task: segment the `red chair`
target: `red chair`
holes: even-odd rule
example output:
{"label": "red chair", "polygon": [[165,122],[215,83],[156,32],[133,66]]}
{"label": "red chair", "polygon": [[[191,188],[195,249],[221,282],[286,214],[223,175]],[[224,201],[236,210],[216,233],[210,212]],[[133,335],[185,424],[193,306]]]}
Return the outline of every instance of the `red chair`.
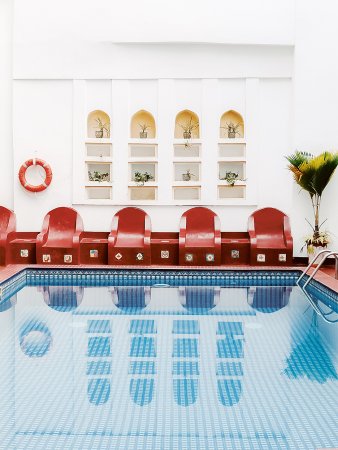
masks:
{"label": "red chair", "polygon": [[9,252],[8,245],[10,240],[13,236],[15,232],[16,228],[16,217],[14,212],[0,205],[0,265],[7,265],[8,263]]}
{"label": "red chair", "polygon": [[181,218],[179,240],[179,265],[220,265],[221,261],[221,240],[220,221],[217,215],[212,211],[204,207],[194,207],[184,213]]}
{"label": "red chair", "polygon": [[81,216],[74,209],[66,207],[58,207],[49,212],[44,219],[42,230],[37,237],[36,249],[37,263],[40,264],[79,264],[80,250],[80,240],[83,229],[83,222]]}
{"label": "red chair", "polygon": [[112,229],[108,239],[108,263],[112,265],[151,265],[150,241],[151,229],[151,223],[150,218],[146,212],[141,209],[134,207],[126,207],[116,213],[112,222]]}
{"label": "red chair", "polygon": [[249,218],[248,225],[248,230],[250,238],[250,261],[252,265],[262,264],[263,265],[283,265],[292,264],[293,246],[293,240],[291,234],[289,219],[283,212],[273,208],[264,208],[254,212]]}

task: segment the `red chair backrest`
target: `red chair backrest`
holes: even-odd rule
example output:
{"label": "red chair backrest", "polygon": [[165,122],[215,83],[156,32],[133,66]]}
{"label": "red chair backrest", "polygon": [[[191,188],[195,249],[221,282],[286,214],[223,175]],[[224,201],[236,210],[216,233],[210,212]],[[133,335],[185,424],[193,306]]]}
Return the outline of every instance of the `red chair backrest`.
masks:
{"label": "red chair backrest", "polygon": [[257,235],[284,235],[284,219],[286,216],[283,212],[273,208],[269,208],[265,208],[255,211],[252,215],[254,222],[255,230]]}
{"label": "red chair backrest", "polygon": [[132,246],[139,247],[144,245],[144,240],[146,225],[146,217],[150,221],[149,217],[146,212],[139,208],[133,207],[126,207],[116,213],[117,218],[118,216],[118,224],[116,246],[123,246],[124,244],[128,244],[128,246]]}
{"label": "red chair backrest", "polygon": [[2,206],[0,206],[0,232],[3,233],[7,233],[13,231],[15,231],[15,214],[10,210]]}
{"label": "red chair backrest", "polygon": [[208,244],[213,245],[215,238],[215,217],[218,217],[214,212],[207,208],[203,207],[194,207],[187,211],[182,215],[182,220],[185,216],[186,220],[186,245],[197,243],[202,244]]}
{"label": "red chair backrest", "polygon": [[[48,237],[47,242],[47,246],[53,246],[53,244],[67,248],[72,247],[73,236],[76,231],[77,223],[79,215],[76,210],[66,207],[58,207],[48,213],[49,217]],[[80,225],[82,225],[82,220],[80,220]],[[83,230],[83,226],[81,226],[81,231]]]}

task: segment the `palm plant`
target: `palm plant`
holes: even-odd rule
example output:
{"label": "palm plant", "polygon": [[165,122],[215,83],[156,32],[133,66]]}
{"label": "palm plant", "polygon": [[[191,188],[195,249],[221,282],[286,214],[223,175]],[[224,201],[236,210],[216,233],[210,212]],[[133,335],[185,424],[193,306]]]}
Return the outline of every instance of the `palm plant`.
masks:
{"label": "palm plant", "polygon": [[321,200],[323,192],[330,180],[334,172],[338,165],[338,153],[324,152],[317,156],[304,152],[297,151],[293,154],[285,157],[289,163],[288,168],[292,173],[297,184],[303,189],[309,193],[314,214],[314,226],[308,221],[313,231],[313,236],[306,239],[306,245],[310,250],[317,246],[325,246],[329,243],[328,238],[328,234],[320,231],[320,227],[325,221],[321,223],[319,217]]}

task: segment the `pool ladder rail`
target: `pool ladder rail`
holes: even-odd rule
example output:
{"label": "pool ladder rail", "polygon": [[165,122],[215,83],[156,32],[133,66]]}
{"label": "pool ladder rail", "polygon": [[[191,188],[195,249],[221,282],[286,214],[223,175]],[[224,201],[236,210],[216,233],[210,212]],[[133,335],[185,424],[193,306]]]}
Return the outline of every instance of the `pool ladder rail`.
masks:
{"label": "pool ladder rail", "polygon": [[325,250],[321,250],[308,265],[302,274],[301,274],[296,283],[297,283],[298,286],[302,278],[306,275],[308,271],[320,256],[326,254],[319,263],[313,272],[305,283],[303,287],[304,290],[306,287],[313,278],[328,257],[333,256],[335,257],[335,279],[338,279],[338,253],[337,251]]}
{"label": "pool ladder rail", "polygon": [[[303,291],[311,305],[318,315],[322,317],[325,322],[330,323],[334,323],[338,322],[338,320],[331,320],[326,317],[335,311],[331,311],[326,313],[314,302],[310,295],[305,289],[310,282],[328,257],[333,256],[335,257],[335,279],[338,279],[338,252],[329,250],[321,250],[315,257],[308,265],[304,271],[300,276],[296,282],[297,285],[300,286]],[[326,254],[319,263],[313,272],[303,286],[300,285],[300,282],[305,275],[306,275],[308,271],[315,262],[320,256]]]}

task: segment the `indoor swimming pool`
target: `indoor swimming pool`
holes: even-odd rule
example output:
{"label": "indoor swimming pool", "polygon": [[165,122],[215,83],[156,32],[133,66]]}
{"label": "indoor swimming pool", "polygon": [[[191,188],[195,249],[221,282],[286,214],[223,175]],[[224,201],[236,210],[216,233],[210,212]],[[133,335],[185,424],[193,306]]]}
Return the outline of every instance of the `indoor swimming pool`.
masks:
{"label": "indoor swimming pool", "polygon": [[338,309],[337,294],[316,284],[310,289],[310,302],[296,283],[299,273],[295,271],[270,272],[266,271],[219,272],[203,271],[80,271],[43,269],[24,271],[2,285],[2,299],[0,303],[0,450],[49,449],[94,450],[104,449],[143,450],[293,449],[308,450],[338,447],[337,408],[337,329]]}

